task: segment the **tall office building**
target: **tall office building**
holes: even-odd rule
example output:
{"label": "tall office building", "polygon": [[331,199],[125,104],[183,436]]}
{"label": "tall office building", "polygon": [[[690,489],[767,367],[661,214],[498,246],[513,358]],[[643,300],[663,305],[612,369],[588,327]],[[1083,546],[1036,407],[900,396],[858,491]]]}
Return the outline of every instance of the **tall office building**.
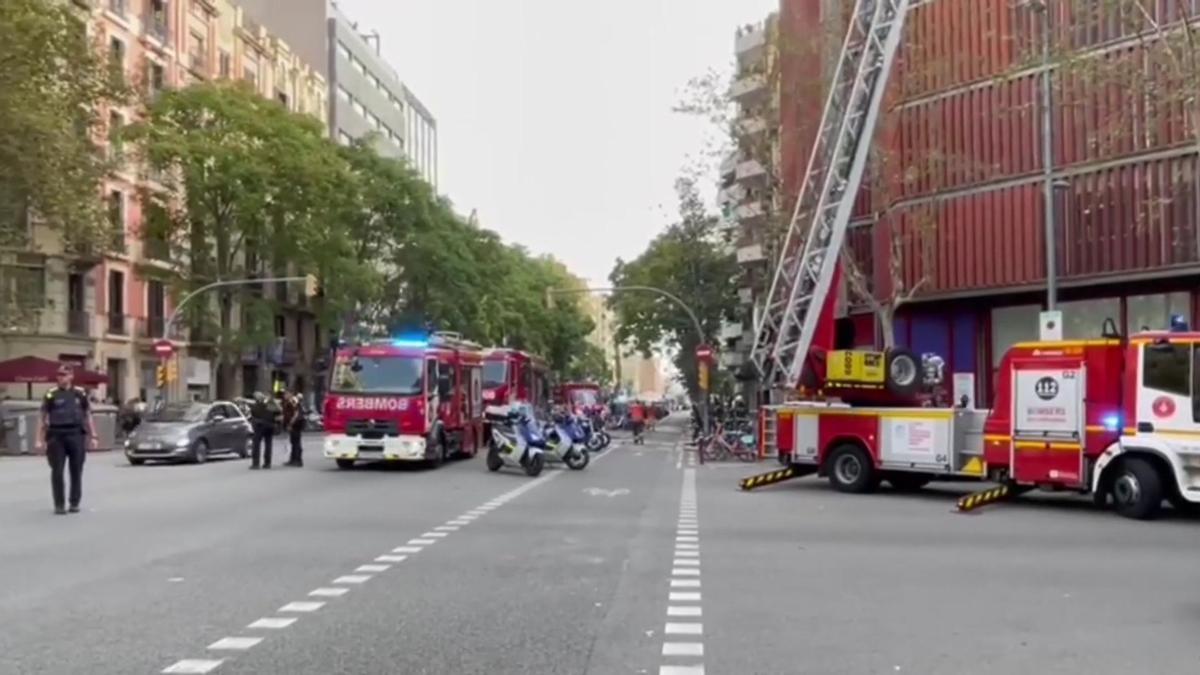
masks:
{"label": "tall office building", "polygon": [[403,83],[396,72],[382,56],[379,32],[364,29],[348,17],[330,0],[242,0],[241,4],[249,14],[287,41],[306,62],[313,64],[329,86],[329,131],[332,139],[344,144],[375,132],[377,150],[384,156],[406,159],[432,186],[437,187],[437,124],[431,113]]}

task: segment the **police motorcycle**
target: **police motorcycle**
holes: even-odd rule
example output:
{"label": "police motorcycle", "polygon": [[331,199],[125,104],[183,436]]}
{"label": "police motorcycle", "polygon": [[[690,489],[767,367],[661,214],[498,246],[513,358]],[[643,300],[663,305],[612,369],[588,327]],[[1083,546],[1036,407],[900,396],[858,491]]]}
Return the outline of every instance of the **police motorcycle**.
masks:
{"label": "police motorcycle", "polygon": [[603,429],[603,421],[597,416],[591,417],[576,415],[577,422],[582,432],[583,440],[581,441],[589,452],[599,452],[605,449],[611,441],[611,436]]}
{"label": "police motorcycle", "polygon": [[522,468],[528,476],[535,477],[542,472],[546,459],[547,441],[528,406],[515,405],[513,406],[490,406],[485,409],[485,416],[491,427],[491,434],[486,462],[488,470],[494,472],[506,466]]}
{"label": "police motorcycle", "polygon": [[579,418],[568,411],[560,411],[552,416],[552,421],[545,424],[544,435],[547,441],[546,450],[547,456],[550,461],[563,463],[572,470],[583,470],[591,460],[587,448],[587,441],[584,430],[580,424]]}

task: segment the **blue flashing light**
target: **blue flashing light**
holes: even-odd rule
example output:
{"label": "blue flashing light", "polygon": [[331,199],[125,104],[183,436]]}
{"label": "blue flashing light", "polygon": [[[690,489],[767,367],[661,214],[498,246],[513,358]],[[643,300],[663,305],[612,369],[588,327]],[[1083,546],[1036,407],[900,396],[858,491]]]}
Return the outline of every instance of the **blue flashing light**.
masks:
{"label": "blue flashing light", "polygon": [[1187,320],[1181,314],[1173,314],[1170,319],[1170,332],[1187,332],[1189,329]]}
{"label": "blue flashing light", "polygon": [[409,337],[407,338],[397,338],[392,341],[392,346],[400,348],[425,348],[429,345],[428,340],[422,337]]}
{"label": "blue flashing light", "polygon": [[1121,420],[1119,415],[1113,414],[1104,417],[1102,421],[1104,428],[1109,431],[1118,431],[1121,427]]}

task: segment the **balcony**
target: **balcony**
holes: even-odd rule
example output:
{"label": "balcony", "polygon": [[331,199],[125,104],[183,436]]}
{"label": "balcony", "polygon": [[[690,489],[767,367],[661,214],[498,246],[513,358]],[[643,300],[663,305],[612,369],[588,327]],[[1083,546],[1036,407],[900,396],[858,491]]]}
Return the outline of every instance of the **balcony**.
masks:
{"label": "balcony", "polygon": [[720,365],[727,369],[734,369],[742,367],[746,362],[746,357],[744,353],[736,351],[732,352],[723,352],[720,356]]}
{"label": "balcony", "polygon": [[758,24],[744,27],[738,30],[735,40],[735,52],[739,61],[743,63],[748,63],[760,60],[765,55],[768,42],[768,34],[765,24]]}
{"label": "balcony", "polygon": [[195,52],[189,52],[187,56],[187,62],[190,70],[199,77],[204,78],[208,77],[208,65],[206,56],[204,54]]}
{"label": "balcony", "polygon": [[754,244],[738,248],[736,252],[736,258],[738,263],[747,265],[763,262],[766,258],[761,244]]}
{"label": "balcony", "polygon": [[739,340],[744,332],[744,326],[739,322],[723,322],[719,332],[719,337],[722,341]]}
{"label": "balcony", "polygon": [[736,179],[741,183],[756,184],[760,184],[766,181],[767,175],[765,167],[758,161],[754,159],[752,159],[739,163],[736,168]]}
{"label": "balcony", "polygon": [[734,184],[723,188],[718,193],[718,202],[722,204],[740,204],[745,198],[746,194],[746,190],[744,186]]}
{"label": "balcony", "polygon": [[745,287],[738,290],[738,294],[739,302],[744,305],[752,305],[754,300],[754,289],[749,287]]}
{"label": "balcony", "polygon": [[121,336],[128,336],[128,316],[122,313],[108,313],[106,323],[106,334]]}
{"label": "balcony", "polygon": [[738,129],[742,135],[748,138],[756,138],[766,132],[767,128],[767,123],[763,117],[756,115],[743,118],[737,122]]}
{"label": "balcony", "polygon": [[766,75],[756,73],[747,75],[734,82],[729,95],[734,101],[743,106],[752,106],[762,103],[765,99],[768,89]]}
{"label": "balcony", "polygon": [[740,225],[752,226],[760,224],[766,217],[766,211],[761,202],[749,202],[738,206],[735,212],[736,218]]}
{"label": "balcony", "polygon": [[137,338],[145,340],[157,340],[162,338],[165,326],[166,320],[164,316],[151,316],[138,319],[138,323]]}
{"label": "balcony", "polygon": [[720,174],[723,179],[727,178],[732,179],[736,176],[737,158],[735,154],[731,154],[725,158],[720,165]]}
{"label": "balcony", "polygon": [[165,46],[170,43],[170,36],[166,13],[161,10],[159,11],[151,11],[146,14],[143,19],[143,31],[145,36]]}
{"label": "balcony", "polygon": [[92,313],[80,310],[68,310],[66,320],[66,330],[67,334],[75,337],[92,338]]}

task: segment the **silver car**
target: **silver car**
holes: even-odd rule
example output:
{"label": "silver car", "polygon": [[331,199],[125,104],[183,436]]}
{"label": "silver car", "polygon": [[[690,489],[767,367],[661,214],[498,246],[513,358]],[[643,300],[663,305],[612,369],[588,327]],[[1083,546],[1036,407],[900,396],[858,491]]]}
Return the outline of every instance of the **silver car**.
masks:
{"label": "silver car", "polygon": [[190,402],[168,404],[146,415],[139,426],[125,439],[125,454],[131,464],[140,465],[149,460],[204,462],[211,456],[234,454],[243,458],[248,457],[252,435],[251,425],[236,405],[230,402],[218,401],[210,403]]}

